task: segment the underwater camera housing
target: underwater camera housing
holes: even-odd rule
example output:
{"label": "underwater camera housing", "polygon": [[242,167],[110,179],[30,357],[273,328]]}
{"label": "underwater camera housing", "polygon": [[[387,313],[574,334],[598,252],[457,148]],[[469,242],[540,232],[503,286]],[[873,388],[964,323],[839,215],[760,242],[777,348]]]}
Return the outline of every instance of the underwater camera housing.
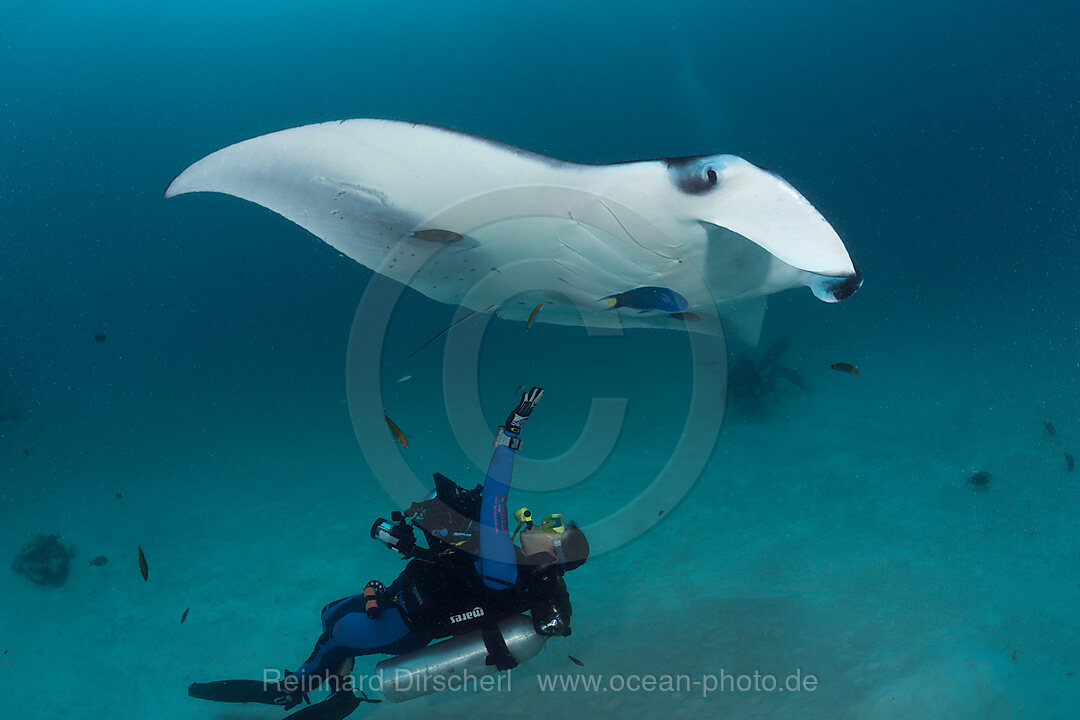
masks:
{"label": "underwater camera housing", "polygon": [[[388,519],[381,517],[376,519],[372,529],[372,539],[407,557],[420,557],[428,555],[432,552],[439,554],[473,548],[472,524],[480,518],[481,496],[484,492],[484,486],[478,485],[471,490],[466,490],[441,473],[433,473],[436,488],[426,500],[411,504],[405,512],[393,511]],[[428,543],[428,549],[418,545],[414,528],[419,528]]]}
{"label": "underwater camera housing", "polygon": [[384,544],[391,549],[407,557],[413,554],[416,548],[416,539],[412,526],[407,523],[400,512],[396,511],[392,514],[392,521],[384,518],[377,518],[372,527],[370,533],[372,538]]}
{"label": "underwater camera housing", "polygon": [[[454,550],[473,550],[472,524],[478,521],[483,486],[479,484],[471,490],[464,490],[453,481],[440,473],[434,473],[435,491],[425,500],[413,503],[404,513],[393,511],[390,520],[378,517],[371,529],[371,537],[407,557],[418,557],[426,555],[432,551],[441,555]],[[414,528],[419,528],[427,541],[427,550],[417,544]]]}
{"label": "underwater camera housing", "polygon": [[468,548],[473,537],[472,524],[478,521],[483,487],[479,484],[471,490],[465,490],[449,478],[439,473],[433,473],[435,488],[433,496],[421,502],[412,504],[405,514],[424,534],[430,548],[435,550]]}

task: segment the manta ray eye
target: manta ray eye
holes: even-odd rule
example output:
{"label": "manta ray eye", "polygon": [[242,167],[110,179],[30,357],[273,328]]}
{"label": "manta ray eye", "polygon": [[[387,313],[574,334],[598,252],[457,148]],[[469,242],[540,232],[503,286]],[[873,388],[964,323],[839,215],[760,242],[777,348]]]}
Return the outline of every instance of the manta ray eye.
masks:
{"label": "manta ray eye", "polygon": [[712,168],[708,168],[706,172],[706,176],[708,181],[711,185],[716,185],[718,180],[717,172]]}

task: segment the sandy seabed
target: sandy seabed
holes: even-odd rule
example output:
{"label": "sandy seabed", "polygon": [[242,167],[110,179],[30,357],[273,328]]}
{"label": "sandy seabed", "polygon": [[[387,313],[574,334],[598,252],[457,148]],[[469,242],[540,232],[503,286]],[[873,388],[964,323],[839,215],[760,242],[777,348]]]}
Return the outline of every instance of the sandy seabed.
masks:
{"label": "sandy seabed", "polygon": [[[568,708],[587,717],[926,718],[1067,717],[1080,699],[1080,646],[1074,617],[1080,598],[1080,475],[1065,471],[1064,452],[1080,453],[1077,390],[1067,357],[1045,362],[1046,373],[1018,373],[1002,353],[982,353],[957,340],[954,348],[880,348],[859,361],[858,378],[827,370],[835,356],[815,348],[790,358],[808,378],[810,391],[778,394],[762,407],[729,411],[712,458],[685,498],[646,533],[568,576],[574,605],[573,636],[555,640],[492,692],[447,692],[402,704],[362,705],[353,716],[527,717]],[[61,532],[77,549],[70,579],[61,589],[38,587],[8,572],[0,596],[1,675],[9,717],[279,718],[280,709],[256,706],[218,706],[186,697],[189,682],[259,676],[263,668],[293,667],[305,658],[318,632],[318,611],[326,601],[360,591],[368,578],[392,579],[401,562],[367,537],[371,521],[393,509],[352,436],[347,409],[339,399],[316,396],[306,408],[285,393],[276,405],[207,421],[130,431],[124,444],[109,444],[108,418],[97,419],[83,437],[51,437],[42,428],[6,426],[8,486],[0,539],[11,556],[33,532]],[[675,431],[620,444],[601,471],[557,499],[570,518],[604,514],[632,497],[669,451]],[[400,387],[388,387],[403,426],[413,430],[410,463],[449,474],[469,486],[481,476],[454,457],[451,438],[422,430]],[[541,455],[564,444],[552,401],[525,430]],[[652,386],[636,405],[678,430],[680,417]],[[136,548],[142,545],[150,562],[149,582],[138,576]],[[986,492],[966,481],[979,469],[992,473]],[[566,377],[554,394],[588,393]],[[102,553],[111,559],[105,567],[90,567],[88,559]],[[377,658],[359,658],[356,672],[369,672]],[[33,457],[22,457],[21,443],[35,443]]]}

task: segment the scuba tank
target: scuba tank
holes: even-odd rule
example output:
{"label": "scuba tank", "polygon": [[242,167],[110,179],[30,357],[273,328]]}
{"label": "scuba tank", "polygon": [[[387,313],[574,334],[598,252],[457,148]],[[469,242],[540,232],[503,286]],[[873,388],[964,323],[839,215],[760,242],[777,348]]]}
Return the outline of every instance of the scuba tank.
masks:
{"label": "scuba tank", "polygon": [[449,639],[406,654],[382,660],[374,667],[382,694],[391,702],[401,702],[442,690],[463,687],[468,676],[479,677],[510,668],[537,655],[544,648],[547,638],[537,633],[530,618],[523,615],[512,615],[487,628]]}

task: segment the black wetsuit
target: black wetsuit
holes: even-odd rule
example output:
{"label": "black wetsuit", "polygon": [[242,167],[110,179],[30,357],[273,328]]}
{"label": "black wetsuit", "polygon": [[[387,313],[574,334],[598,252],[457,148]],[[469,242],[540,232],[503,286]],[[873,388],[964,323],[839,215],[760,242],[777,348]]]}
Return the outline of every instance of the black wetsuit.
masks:
{"label": "black wetsuit", "polygon": [[570,598],[559,567],[530,564],[514,544],[507,524],[506,505],[516,450],[506,440],[517,435],[500,430],[500,442],[493,455],[484,484],[476,527],[478,554],[459,551],[428,558],[414,558],[388,589],[391,600],[374,619],[365,615],[363,595],[349,596],[326,606],[322,612],[323,631],[309,659],[293,673],[300,679],[332,675],[345,659],[366,654],[398,654],[417,649],[438,638],[470,632],[515,613],[530,612],[539,632],[569,634]]}
{"label": "black wetsuit", "polygon": [[562,614],[568,622],[571,611],[568,591],[559,568],[531,565],[518,551],[516,581],[493,588],[475,571],[468,557],[453,556],[435,565],[419,559],[413,559],[389,589],[399,604],[403,605],[414,632],[434,639],[466,633],[510,615],[531,612],[539,629],[555,614]]}

